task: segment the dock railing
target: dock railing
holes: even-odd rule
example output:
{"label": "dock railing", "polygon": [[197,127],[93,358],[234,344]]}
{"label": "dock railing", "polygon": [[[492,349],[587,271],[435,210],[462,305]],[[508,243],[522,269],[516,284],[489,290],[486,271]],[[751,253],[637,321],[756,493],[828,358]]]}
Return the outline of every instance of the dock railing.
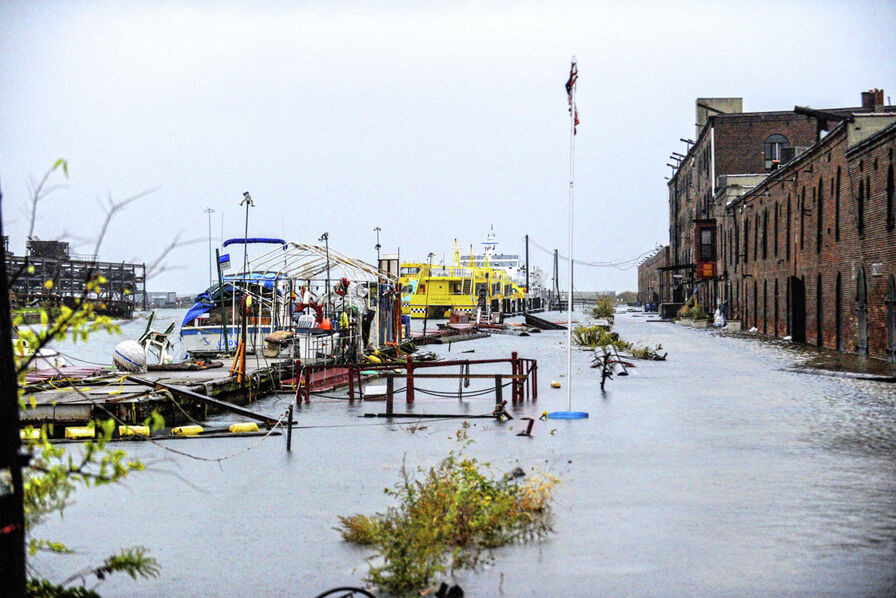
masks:
{"label": "dock railing", "polygon": [[[415,362],[409,355],[403,364],[371,364],[311,365],[303,366],[299,382],[296,388],[296,402],[310,402],[313,383],[322,384],[331,388],[347,383],[349,399],[363,398],[363,374],[370,374],[386,378],[387,384],[386,399],[390,404],[394,390],[394,378],[402,378],[406,380],[405,393],[406,404],[414,403],[417,391],[428,392],[415,386],[417,380],[440,379],[456,379],[460,381],[458,393],[438,393],[443,397],[449,395],[464,399],[463,381],[477,379],[490,379],[495,381],[495,396],[499,401],[503,399],[503,387],[510,385],[512,403],[537,399],[537,359],[520,358],[515,351],[509,359],[452,360],[433,362]],[[470,373],[470,366],[510,364],[511,373]],[[434,373],[420,371],[447,367],[458,367],[460,371]]]}

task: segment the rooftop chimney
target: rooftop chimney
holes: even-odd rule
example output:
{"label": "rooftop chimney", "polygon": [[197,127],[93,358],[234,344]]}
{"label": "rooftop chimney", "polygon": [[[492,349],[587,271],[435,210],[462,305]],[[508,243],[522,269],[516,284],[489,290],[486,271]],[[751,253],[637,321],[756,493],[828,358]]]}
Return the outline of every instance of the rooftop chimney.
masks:
{"label": "rooftop chimney", "polygon": [[863,109],[872,110],[876,112],[880,112],[883,111],[884,103],[884,90],[876,88],[865,92],[861,92],[862,106]]}
{"label": "rooftop chimney", "polygon": [[734,97],[728,98],[697,98],[696,103],[696,139],[699,135],[708,118],[716,114],[730,114],[742,112],[742,98]]}

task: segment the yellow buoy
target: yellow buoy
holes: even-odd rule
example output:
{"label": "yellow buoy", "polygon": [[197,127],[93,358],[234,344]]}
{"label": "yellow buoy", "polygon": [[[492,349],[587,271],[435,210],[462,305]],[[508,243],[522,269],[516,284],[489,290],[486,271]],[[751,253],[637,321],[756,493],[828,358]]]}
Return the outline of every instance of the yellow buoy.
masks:
{"label": "yellow buoy", "polygon": [[551,382],[550,385],[553,388],[560,388],[561,386],[560,382],[555,380]]}
{"label": "yellow buoy", "polygon": [[95,438],[95,429],[91,427],[67,427],[65,430],[65,439],[84,439]]}
{"label": "yellow buoy", "polygon": [[233,424],[229,427],[229,431],[232,433],[258,432],[259,430],[257,423],[253,422],[247,423],[241,423]]}
{"label": "yellow buoy", "polygon": [[150,436],[150,430],[149,426],[135,425],[120,425],[118,428],[118,433],[120,437],[140,435],[145,436]]}
{"label": "yellow buoy", "polygon": [[29,429],[24,429],[20,430],[20,439],[27,440],[39,440],[41,437],[41,432],[40,428],[31,428]]}
{"label": "yellow buoy", "polygon": [[176,435],[187,436],[196,436],[200,434],[203,430],[202,426],[196,425],[187,425],[185,426],[176,427],[171,429],[171,432]]}

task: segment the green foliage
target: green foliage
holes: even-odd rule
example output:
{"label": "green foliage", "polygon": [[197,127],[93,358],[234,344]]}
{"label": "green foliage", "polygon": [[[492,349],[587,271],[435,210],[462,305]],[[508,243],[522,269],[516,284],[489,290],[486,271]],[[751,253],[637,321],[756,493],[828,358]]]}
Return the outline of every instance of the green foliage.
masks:
{"label": "green foliage", "polygon": [[686,306],[681,308],[678,313],[678,318],[691,318],[697,320],[704,320],[709,318],[707,314],[700,305],[695,305],[691,307]]}
{"label": "green foliage", "polygon": [[[39,438],[23,442],[31,454],[29,463],[23,470],[23,496],[28,552],[32,555],[39,551],[63,554],[72,552],[64,544],[33,536],[35,528],[51,514],[63,512],[73,492],[79,487],[86,488],[119,482],[131,472],[144,470],[142,462],[129,459],[124,451],[109,446],[116,424],[113,418],[97,423],[96,438],[82,444],[79,451],[68,453],[63,447],[52,444],[49,439],[50,429],[46,425],[41,428]],[[18,386],[18,401],[21,409],[35,408],[36,400],[25,401],[25,374],[36,353],[53,340],[87,341],[91,333],[103,331],[119,335],[120,329],[109,317],[97,315],[93,300],[100,297],[107,280],[101,276],[95,276],[85,285],[85,293],[71,306],[31,308],[12,314],[12,322],[19,332],[13,350]],[[156,576],[159,571],[158,562],[146,554],[146,548],[138,547],[124,550],[105,559],[100,566],[82,570],[60,585],[34,578],[28,580],[27,595],[53,597],[94,597],[97,593],[82,586],[67,587],[69,583],[91,576],[101,580],[110,573],[123,572],[134,578]],[[42,187],[51,173],[60,169],[67,177],[69,164],[61,158],[53,166],[38,187],[33,198],[32,224]],[[39,325],[34,328],[22,326],[26,318]],[[153,428],[160,426],[157,414],[153,414]],[[53,280],[48,280],[44,286],[50,291],[53,287]],[[34,431],[32,427],[26,427],[26,436]]]}
{"label": "green foliage", "polygon": [[506,544],[540,539],[552,532],[552,492],[559,480],[551,475],[531,474],[524,483],[505,478],[491,479],[480,469],[488,465],[452,452],[437,465],[427,470],[418,469],[419,479],[411,479],[406,469],[402,468],[402,481],[393,489],[386,489],[386,493],[398,499],[398,505],[373,516],[358,514],[340,518],[338,530],[346,541],[372,547],[376,552],[376,564],[372,565],[367,579],[381,590],[394,595],[413,595],[433,581],[435,576],[449,569],[474,568],[488,560],[488,550]]}
{"label": "green foliage", "polygon": [[573,343],[580,346],[584,346],[592,348],[603,347],[611,345],[615,347],[619,350],[625,350],[631,347],[631,344],[621,339],[618,334],[609,330],[603,326],[577,326],[573,331],[572,335]]}
{"label": "green foliage", "polygon": [[615,316],[615,302],[609,295],[602,295],[597,298],[597,305],[592,311],[593,316],[597,318],[602,318],[613,319]]}
{"label": "green foliage", "polygon": [[158,577],[160,569],[155,559],[146,556],[147,550],[143,547],[135,547],[130,549],[125,549],[105,559],[100,567],[84,569],[73,575],[62,584],[54,584],[46,580],[28,579],[26,587],[26,595],[30,598],[98,598],[99,594],[95,591],[82,586],[68,586],[67,584],[76,580],[84,581],[88,575],[102,581],[110,573],[120,572],[124,573],[135,579],[139,577]]}
{"label": "green foliage", "polygon": [[634,291],[626,291],[616,294],[616,302],[624,304],[633,303],[638,300],[637,293]]}
{"label": "green foliage", "polygon": [[33,578],[26,581],[26,597],[31,598],[99,598],[100,595],[96,592],[82,586],[66,587],[53,584],[46,580],[38,580]]}

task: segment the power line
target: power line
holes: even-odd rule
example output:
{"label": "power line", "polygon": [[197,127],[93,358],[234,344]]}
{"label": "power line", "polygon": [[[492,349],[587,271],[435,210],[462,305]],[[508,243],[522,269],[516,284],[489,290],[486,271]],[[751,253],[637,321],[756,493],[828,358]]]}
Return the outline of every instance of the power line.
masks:
{"label": "power line", "polygon": [[[623,271],[628,270],[636,266],[641,259],[655,252],[656,248],[651,249],[631,258],[614,262],[606,261],[591,261],[578,259],[574,259],[574,263],[579,266],[602,268],[607,268],[611,267]],[[552,256],[554,255],[554,250],[549,249],[534,241],[530,235],[529,242],[533,245]],[[568,261],[568,256],[558,253],[559,258]]]}

